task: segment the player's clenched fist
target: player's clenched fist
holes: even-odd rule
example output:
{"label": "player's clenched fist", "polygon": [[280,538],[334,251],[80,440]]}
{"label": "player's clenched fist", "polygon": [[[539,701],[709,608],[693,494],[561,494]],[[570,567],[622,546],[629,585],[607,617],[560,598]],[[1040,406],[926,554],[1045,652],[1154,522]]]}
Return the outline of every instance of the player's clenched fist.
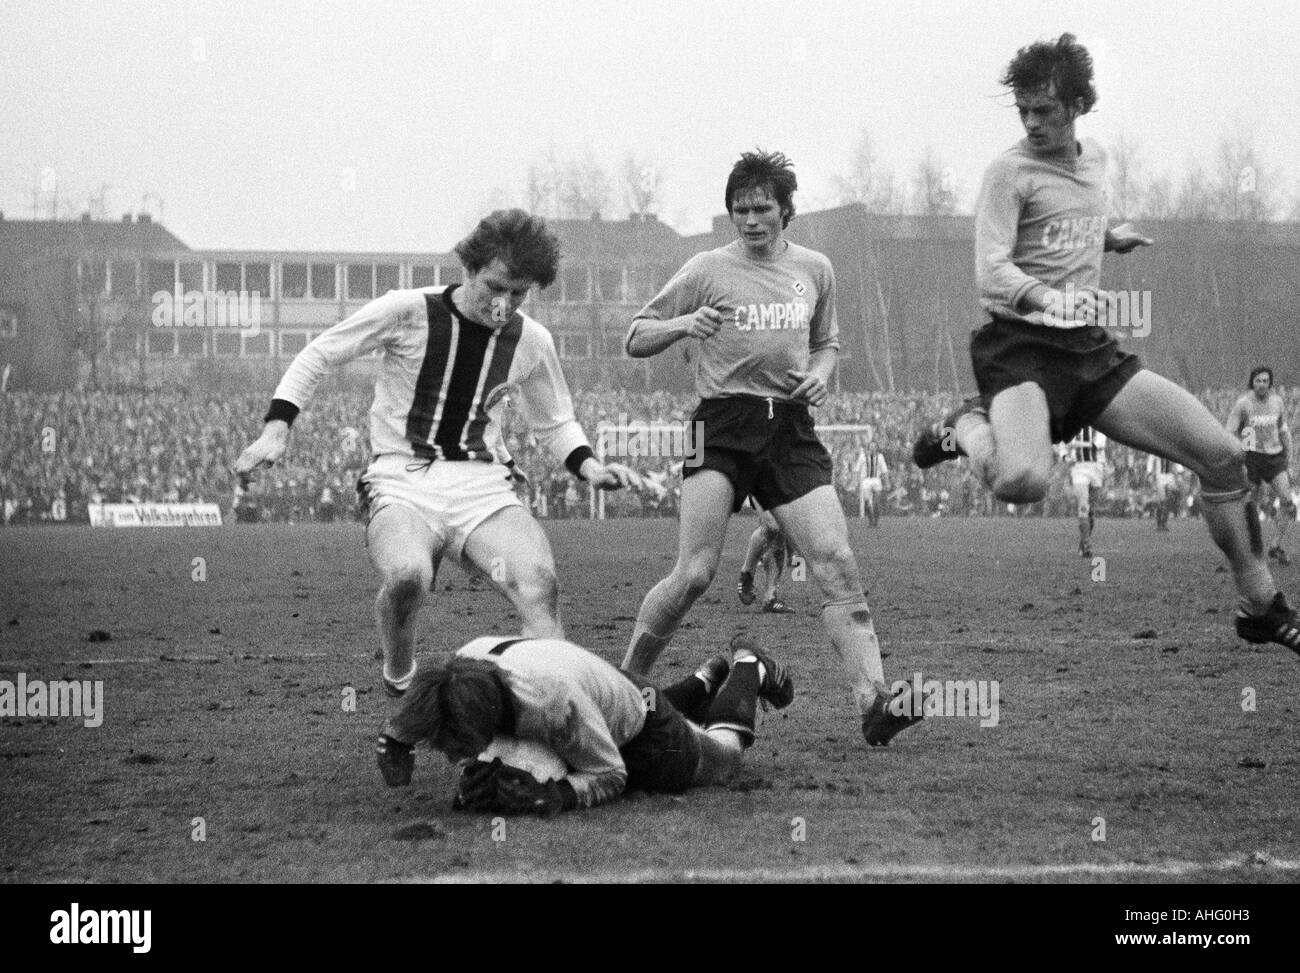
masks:
{"label": "player's clenched fist", "polygon": [[270,467],[283,456],[287,448],[289,432],[289,425],[282,420],[270,420],[266,424],[260,437],[243,451],[235,463],[234,471],[242,481],[247,481],[253,472],[262,467]]}
{"label": "player's clenched fist", "polygon": [[723,321],[723,314],[714,308],[705,306],[699,308],[689,317],[686,334],[690,337],[703,339],[713,336],[721,328]]}

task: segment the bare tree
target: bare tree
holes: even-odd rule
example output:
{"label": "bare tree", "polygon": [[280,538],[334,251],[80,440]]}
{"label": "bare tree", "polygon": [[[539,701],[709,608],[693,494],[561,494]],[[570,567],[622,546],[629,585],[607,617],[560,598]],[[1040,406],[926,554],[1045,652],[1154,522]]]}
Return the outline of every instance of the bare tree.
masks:
{"label": "bare tree", "polygon": [[860,203],[872,212],[889,213],[897,212],[901,209],[902,199],[893,171],[878,160],[872,140],[864,127],[860,131],[846,174],[833,177],[839,204]]}
{"label": "bare tree", "polygon": [[606,172],[595,160],[589,151],[580,159],[571,159],[565,164],[558,194],[560,217],[583,219],[607,212],[612,194],[610,180]]}
{"label": "bare tree", "polygon": [[943,166],[932,148],[927,146],[915,169],[912,210],[922,215],[951,215],[956,212],[956,183],[952,168]]}
{"label": "bare tree", "polygon": [[1143,171],[1140,146],[1122,132],[1108,148],[1108,174],[1111,216],[1123,220],[1139,215],[1144,200]]}
{"label": "bare tree", "polygon": [[660,204],[659,194],[662,177],[659,167],[651,162],[638,159],[631,151],[625,155],[620,172],[625,202],[631,214],[647,214],[655,212]]}
{"label": "bare tree", "polygon": [[1219,139],[1210,192],[1215,199],[1217,212],[1222,219],[1257,222],[1274,219],[1278,208],[1278,188],[1281,182],[1280,175],[1265,166],[1251,140],[1239,130]]}

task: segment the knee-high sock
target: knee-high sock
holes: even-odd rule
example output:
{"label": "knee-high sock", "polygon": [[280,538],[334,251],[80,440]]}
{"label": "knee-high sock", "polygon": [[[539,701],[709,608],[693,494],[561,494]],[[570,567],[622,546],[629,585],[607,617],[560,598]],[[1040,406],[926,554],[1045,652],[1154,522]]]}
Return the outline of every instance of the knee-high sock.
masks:
{"label": "knee-high sock", "polygon": [[976,475],[985,485],[991,488],[996,474],[994,463],[996,446],[989,420],[982,413],[966,413],[958,418],[954,430],[958,446],[965,452]]}
{"label": "knee-high sock", "polygon": [[885,683],[879,643],[865,596],[824,603],[821,613],[822,623],[841,660],[848,681],[860,711],[864,715]]}
{"label": "knee-high sock", "polygon": [[671,575],[659,582],[646,596],[640,608],[631,641],[621,668],[639,675],[647,675],[663,649],[667,646],[691,603],[675,590]]}
{"label": "knee-high sock", "polygon": [[734,663],[727,678],[711,702],[703,722],[705,727],[710,730],[720,728],[732,730],[739,734],[744,747],[749,747],[754,742],[758,690],[760,686],[759,663],[753,659]]}
{"label": "knee-high sock", "polygon": [[1229,560],[1238,591],[1240,607],[1253,615],[1265,611],[1278,591],[1264,560],[1262,536],[1256,503],[1246,499],[1245,491],[1224,494],[1201,493],[1204,518],[1212,539]]}
{"label": "knee-high sock", "polygon": [[699,673],[695,673],[659,690],[660,696],[667,699],[687,720],[697,724],[702,724],[714,693],[719,687],[710,687]]}

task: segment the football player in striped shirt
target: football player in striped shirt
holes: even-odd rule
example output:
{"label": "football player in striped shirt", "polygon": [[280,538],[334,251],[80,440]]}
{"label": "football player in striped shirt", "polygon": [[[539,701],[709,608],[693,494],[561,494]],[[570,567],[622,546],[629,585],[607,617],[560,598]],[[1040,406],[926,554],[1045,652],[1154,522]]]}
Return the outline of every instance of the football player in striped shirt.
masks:
{"label": "football player in striped shirt", "polygon": [[491,212],[454,250],[466,271],[463,284],[389,291],[315,338],[292,362],[275,390],[262,435],[240,455],[234,471],[243,477],[280,459],[287,449],[290,427],[329,370],[377,351],[382,353],[370,417],[371,463],[357,487],[367,517],[366,548],[381,582],[375,610],[386,691],[400,697],[415,675],[416,618],[429,593],[435,566],[445,554],[461,560],[491,580],[516,608],[527,637],[563,637],[554,560],[546,535],[514,493],[511,475],[493,452],[500,440],[498,415],[508,392],[538,440],[571,473],[596,488],[611,489],[638,484],[637,474],[621,464],[598,462],[578,422],[552,338],[543,326],[518,311],[533,286],[548,286],[556,277],[560,247],[543,220],[516,209]]}
{"label": "football player in striped shirt", "polygon": [[1071,490],[1075,501],[1080,539],[1079,552],[1081,557],[1092,558],[1091,539],[1094,527],[1093,507],[1098,493],[1104,484],[1105,474],[1105,450],[1106,436],[1090,427],[1083,427],[1063,449],[1070,466]]}
{"label": "football player in striped shirt", "polygon": [[704,434],[699,465],[683,468],[678,552],[675,567],[644,598],[622,667],[639,675],[647,674],[692,605],[712,583],[725,541],[728,521],[750,495],[769,512],[804,559],[823,596],[821,622],[843,665],[869,746],[883,745],[914,720],[891,710],[879,645],[840,502],[832,483],[832,459],[816,435],[810,408],[823,404],[838,354],[834,272],[827,256],[788,241],[784,232],[794,214],[795,172],[783,153],[744,152],[727,179],[723,199],[738,238],[728,245],[694,255],[634,318],[624,344],[630,357],[651,357],[685,340],[694,346],[696,388],[701,400],[691,420]]}
{"label": "football player in striped shirt", "polygon": [[1273,492],[1280,506],[1276,543],[1268,548],[1268,555],[1286,566],[1291,562],[1282,545],[1289,523],[1296,518],[1296,505],[1293,499],[1289,469],[1292,442],[1283,399],[1273,388],[1273,374],[1271,368],[1263,365],[1252,370],[1249,379],[1250,390],[1237,399],[1225,424],[1228,432],[1242,440],[1247,474],[1254,491],[1256,504],[1262,504],[1266,483]]}
{"label": "football player in striped shirt", "polygon": [[980,394],[922,434],[913,448],[914,461],[923,468],[964,454],[1000,501],[1020,504],[1040,501],[1049,489],[1053,442],[1067,441],[1089,424],[1116,442],[1178,462],[1199,476],[1205,521],[1212,539],[1231,563],[1238,593],[1235,625],[1238,636],[1252,643],[1278,643],[1300,654],[1300,620],[1270,575],[1241,447],[1196,397],[1171,381],[1144,368],[1136,356],[1122,351],[1112,331],[1097,324],[1103,250],[1124,253],[1151,242],[1126,224],[1108,228],[1105,153],[1094,140],[1077,138],[1076,123],[1096,102],[1091,55],[1070,33],[1020,49],[1001,78],[1014,97],[1026,138],[995,159],[986,172],[976,205],[976,274],[985,321],[971,336],[972,362]]}

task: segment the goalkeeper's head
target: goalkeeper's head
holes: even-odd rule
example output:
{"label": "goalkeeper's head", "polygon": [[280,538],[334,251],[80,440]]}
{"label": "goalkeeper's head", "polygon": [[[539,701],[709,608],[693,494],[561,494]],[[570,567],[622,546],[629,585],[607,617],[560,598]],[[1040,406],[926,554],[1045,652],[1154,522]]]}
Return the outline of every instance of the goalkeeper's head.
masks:
{"label": "goalkeeper's head", "polygon": [[508,729],[513,716],[508,692],[497,666],[485,660],[456,657],[446,663],[420,670],[404,696],[399,710],[391,720],[391,726],[400,739],[412,742],[424,740],[453,760],[472,759],[484,750],[495,735]]}

